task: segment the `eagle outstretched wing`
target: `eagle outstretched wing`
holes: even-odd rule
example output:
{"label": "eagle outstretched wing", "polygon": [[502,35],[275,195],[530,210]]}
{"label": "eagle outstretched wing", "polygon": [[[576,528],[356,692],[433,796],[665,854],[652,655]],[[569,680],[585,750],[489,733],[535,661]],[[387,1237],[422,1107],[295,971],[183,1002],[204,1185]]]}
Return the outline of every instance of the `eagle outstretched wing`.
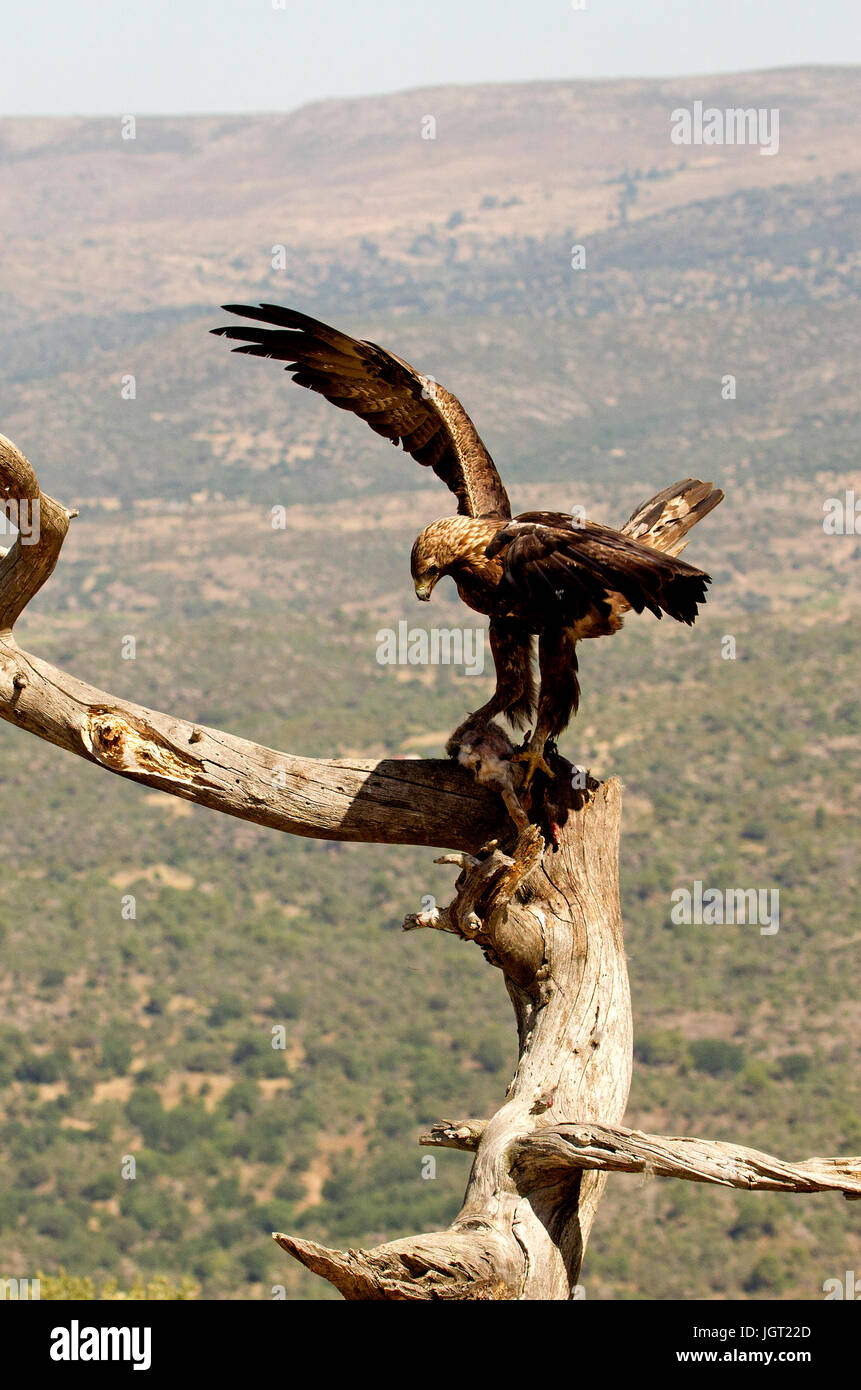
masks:
{"label": "eagle outstretched wing", "polygon": [[511,596],[564,623],[576,622],[594,607],[608,615],[629,607],[640,614],[646,607],[659,618],[665,613],[681,622],[693,624],[699,604],[704,601],[710,576],[683,561],[658,551],[608,527],[588,522],[578,525],[561,513],[525,513],[500,530],[486,549],[487,557],[500,556],[504,567],[503,583]]}
{"label": "eagle outstretched wing", "polygon": [[458,512],[470,516],[511,517],[510,501],[492,459],[462,405],[450,392],[397,356],[371,342],[352,337],[297,311],[269,304],[257,306],[223,305],[224,310],[269,325],[265,328],[228,326],[212,330],[215,334],[242,341],[234,351],[284,361],[295,382],[323,395],[330,402],[363,418],[374,431],[402,447],[423,466],[430,466],[458,498]]}

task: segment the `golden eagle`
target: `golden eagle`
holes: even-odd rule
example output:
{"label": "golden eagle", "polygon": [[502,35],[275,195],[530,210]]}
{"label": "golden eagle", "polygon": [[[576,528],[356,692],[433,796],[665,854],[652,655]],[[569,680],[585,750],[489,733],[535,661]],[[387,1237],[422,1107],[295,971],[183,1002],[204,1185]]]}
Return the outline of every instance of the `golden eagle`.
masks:
{"label": "golden eagle", "polygon": [[[517,727],[535,726],[518,757],[526,761],[526,785],[537,768],[552,776],[544,758],[545,745],[563,731],[579,704],[576,642],[617,632],[628,608],[693,624],[711,576],[678,559],[688,530],[723,499],[723,492],[693,478],[676,483],[640,506],[619,531],[563,513],[534,511],[512,518],[509,498],[490,455],[460,402],[446,389],[389,351],[290,309],[264,304],[221,306],[227,311],[268,326],[228,326],[211,331],[242,343],[236,352],[284,361],[294,381],[364,419],[372,429],[433,470],[458,498],[458,515],[436,521],[422,531],[412,548],[411,569],[417,597],[427,601],[440,577],[450,574],[464,603],[490,618],[489,636],[498,678],[493,698],[462,725],[457,735],[484,727],[497,715],[504,715]],[[536,695],[532,657],[537,636],[540,689]]]}

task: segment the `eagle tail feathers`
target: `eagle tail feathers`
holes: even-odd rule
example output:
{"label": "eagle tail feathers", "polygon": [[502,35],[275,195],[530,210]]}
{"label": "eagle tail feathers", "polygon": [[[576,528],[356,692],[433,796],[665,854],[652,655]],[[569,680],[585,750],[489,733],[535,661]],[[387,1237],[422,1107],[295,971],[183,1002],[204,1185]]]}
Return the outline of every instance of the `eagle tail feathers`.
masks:
{"label": "eagle tail feathers", "polygon": [[622,533],[654,549],[674,557],[679,555],[687,544],[687,534],[691,528],[719,504],[724,498],[723,490],[713,487],[711,483],[689,478],[672,485],[639,506],[622,528]]}

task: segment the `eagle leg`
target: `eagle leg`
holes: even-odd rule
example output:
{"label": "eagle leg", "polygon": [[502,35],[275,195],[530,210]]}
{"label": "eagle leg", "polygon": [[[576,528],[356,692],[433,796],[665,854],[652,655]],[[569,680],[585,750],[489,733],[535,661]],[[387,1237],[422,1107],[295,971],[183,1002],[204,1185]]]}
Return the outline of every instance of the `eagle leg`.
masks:
{"label": "eagle leg", "polygon": [[502,714],[514,728],[528,727],[535,709],[536,697],[532,666],[532,637],[528,626],[514,620],[492,618],[489,627],[489,638],[496,674],[496,687],[492,698],[471,716],[469,721],[479,726]]}
{"label": "eagle leg", "polygon": [[449,738],[445,749],[450,757],[458,758],[465,740],[478,740],[490,733],[492,738],[501,731],[493,721],[498,716],[503,716],[516,727],[529,726],[535,707],[535,693],[531,666],[532,654],[532,640],[528,629],[522,624],[510,620],[492,619],[489,628],[490,643],[496,671],[496,687],[490,700],[467,717]]}
{"label": "eagle leg", "polygon": [[511,620],[493,618],[489,632],[497,679],[495,691],[490,701],[470,715],[453,733],[446,744],[446,752],[471,771],[477,781],[495,787],[502,796],[511,819],[521,831],[530,822],[518,796],[512,766],[514,749],[507,735],[495,720],[495,716],[503,716],[515,726],[525,724],[530,720],[535,707],[535,696],[532,672],[532,639],[528,627]]}
{"label": "eagle leg", "polygon": [[577,675],[576,638],[572,629],[565,627],[547,629],[541,633],[539,641],[540,690],[535,728],[521,750],[514,755],[515,760],[525,762],[527,766],[522,790],[527,790],[537,770],[552,780],[554,774],[544,757],[545,750],[554,752],[557,737],[566,727],[572,715],[578,709],[580,689]]}

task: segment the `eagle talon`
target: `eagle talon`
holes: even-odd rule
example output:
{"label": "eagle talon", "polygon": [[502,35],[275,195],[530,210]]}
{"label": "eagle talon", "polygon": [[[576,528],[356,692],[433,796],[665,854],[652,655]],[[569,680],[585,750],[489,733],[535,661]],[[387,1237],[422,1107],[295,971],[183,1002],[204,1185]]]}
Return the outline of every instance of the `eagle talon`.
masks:
{"label": "eagle talon", "polygon": [[543,750],[536,747],[528,747],[512,754],[512,761],[526,763],[527,767],[522,786],[523,791],[529,788],[536,771],[540,771],[549,778],[553,779],[554,773],[543,757]]}

